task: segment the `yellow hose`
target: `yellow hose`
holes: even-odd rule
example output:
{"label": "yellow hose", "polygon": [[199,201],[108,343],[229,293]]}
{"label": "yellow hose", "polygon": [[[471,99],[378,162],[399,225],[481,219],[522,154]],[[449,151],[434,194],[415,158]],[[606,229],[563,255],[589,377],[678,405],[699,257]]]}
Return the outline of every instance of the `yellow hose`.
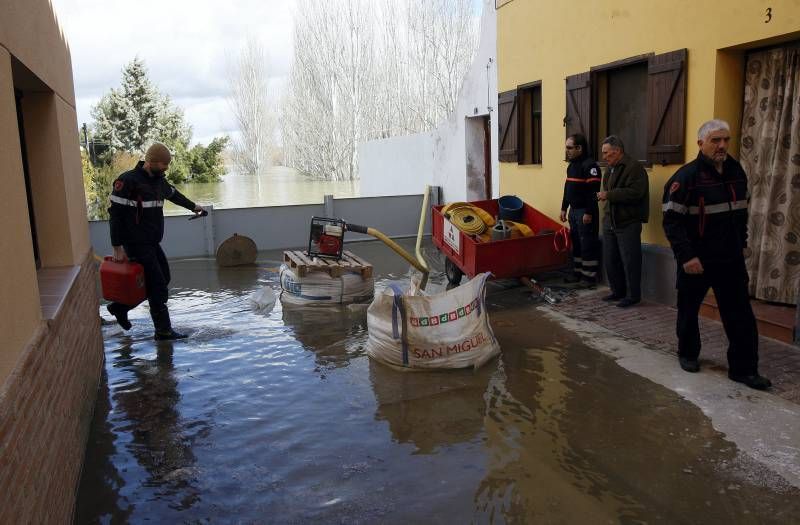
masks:
{"label": "yellow hose", "polygon": [[[503,221],[513,232],[517,232],[521,237],[528,237],[534,234],[533,230],[526,224],[521,222],[517,222],[508,220]],[[512,238],[514,238],[513,233],[512,234]]]}
{"label": "yellow hose", "polygon": [[487,229],[486,223],[470,208],[463,207],[454,209],[450,213],[450,222],[460,230],[467,234],[474,235],[479,235]]}
{"label": "yellow hose", "polygon": [[495,225],[495,219],[489,212],[477,206],[464,202],[454,202],[445,206],[441,211],[442,214],[449,218],[452,211],[462,208],[466,208],[470,210],[483,221],[486,227],[490,228]]}
{"label": "yellow hose", "polygon": [[373,228],[369,227],[367,230],[367,234],[372,236],[380,240],[403,258],[424,275],[424,280],[427,281],[427,277],[429,270],[424,266],[419,261],[391,239],[381,232]]}
{"label": "yellow hose", "polygon": [[416,258],[425,269],[420,285],[420,289],[424,290],[426,286],[429,269],[428,265],[422,254],[421,248],[422,236],[427,216],[428,206],[429,200],[430,186],[426,185],[423,200],[419,224],[416,244],[415,249]]}

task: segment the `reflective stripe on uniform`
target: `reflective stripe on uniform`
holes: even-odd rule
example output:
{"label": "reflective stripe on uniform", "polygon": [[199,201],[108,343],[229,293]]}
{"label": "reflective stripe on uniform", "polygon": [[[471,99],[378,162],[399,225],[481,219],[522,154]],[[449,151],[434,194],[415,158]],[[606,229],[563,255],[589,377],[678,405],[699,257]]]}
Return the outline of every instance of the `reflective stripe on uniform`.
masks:
{"label": "reflective stripe on uniform", "polygon": [[[110,200],[111,202],[123,205],[135,207],[139,204],[137,201],[122,198],[114,195],[110,195]],[[141,204],[143,208],[147,208],[164,207],[164,200],[157,200],[155,201],[142,201]]]}
{"label": "reflective stripe on uniform", "polygon": [[[713,214],[739,210],[747,209],[748,205],[747,200],[738,200],[730,203],[723,203],[708,205],[703,206],[704,215]],[[674,211],[681,214],[699,215],[701,208],[698,206],[692,206],[688,207],[673,201],[666,202],[662,208],[664,212],[669,211]]]}
{"label": "reflective stripe on uniform", "polygon": [[[728,203],[722,203],[703,206],[703,211],[705,215],[720,213],[739,210],[746,210],[748,205],[747,200],[739,200]],[[701,208],[698,206],[691,206],[689,209],[689,214],[695,215],[699,215]]]}
{"label": "reflective stripe on uniform", "polygon": [[673,201],[669,201],[663,205],[663,212],[670,211],[674,211],[681,214],[686,214],[688,211],[688,207]]}
{"label": "reflective stripe on uniform", "polygon": [[589,178],[585,179],[579,178],[572,178],[568,177],[565,181],[572,182],[582,183],[595,182],[599,182],[602,180],[599,178]]}

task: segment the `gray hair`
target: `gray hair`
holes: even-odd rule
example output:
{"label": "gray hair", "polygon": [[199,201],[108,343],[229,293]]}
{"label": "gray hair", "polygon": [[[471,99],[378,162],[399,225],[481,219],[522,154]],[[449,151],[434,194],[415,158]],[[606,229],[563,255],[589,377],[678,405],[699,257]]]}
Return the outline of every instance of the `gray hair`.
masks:
{"label": "gray hair", "polygon": [[730,132],[730,128],[729,124],[725,121],[720,119],[713,119],[706,122],[701,125],[698,131],[698,140],[704,140],[709,134],[713,132],[722,130]]}
{"label": "gray hair", "polygon": [[608,144],[612,147],[624,152],[625,149],[623,141],[616,135],[611,135],[602,140],[602,144]]}

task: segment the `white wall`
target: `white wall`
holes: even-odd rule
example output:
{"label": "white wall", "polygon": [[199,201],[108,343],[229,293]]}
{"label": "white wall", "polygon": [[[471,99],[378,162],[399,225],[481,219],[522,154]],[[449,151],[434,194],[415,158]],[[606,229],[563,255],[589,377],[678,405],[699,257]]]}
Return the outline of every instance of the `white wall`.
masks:
{"label": "white wall", "polygon": [[433,162],[433,133],[427,132],[411,135],[401,136],[361,143],[358,147],[360,182],[360,195],[363,197],[416,194],[423,193],[426,185],[432,184]]}
{"label": "white wall", "polygon": [[[226,209],[213,210],[207,217],[188,221],[189,215],[165,217],[165,231],[162,247],[168,258],[190,257],[213,255],[220,244],[235,233],[249,237],[255,242],[259,250],[298,248],[307,246],[311,216],[337,217],[351,223],[375,228],[391,237],[417,236],[418,227],[423,196],[418,192],[414,195],[367,198],[328,199],[322,204]],[[94,252],[101,256],[111,254],[111,248],[108,221],[90,221],[89,226],[90,238]],[[351,241],[372,238],[351,232],[345,238]],[[431,229],[429,215],[425,225],[425,233],[430,234]]]}
{"label": "white wall", "polygon": [[432,132],[367,142],[359,146],[359,171],[361,179],[361,196],[384,194],[420,193],[426,184],[441,186],[444,202],[467,200],[467,142],[466,119],[473,116],[490,115],[493,198],[497,196],[499,185],[499,170],[496,115],[497,87],[496,48],[496,12],[493,0],[483,0],[479,46],[470,69],[464,80],[454,112]]}

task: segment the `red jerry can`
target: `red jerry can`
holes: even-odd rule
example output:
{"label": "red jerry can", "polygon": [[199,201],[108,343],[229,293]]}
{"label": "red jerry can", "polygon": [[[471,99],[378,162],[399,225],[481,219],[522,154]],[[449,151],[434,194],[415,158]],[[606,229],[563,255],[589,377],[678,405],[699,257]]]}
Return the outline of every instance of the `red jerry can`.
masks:
{"label": "red jerry can", "polygon": [[141,264],[129,261],[115,262],[111,256],[106,256],[100,266],[100,273],[103,298],[107,300],[131,306],[139,305],[146,297],[144,270]]}

